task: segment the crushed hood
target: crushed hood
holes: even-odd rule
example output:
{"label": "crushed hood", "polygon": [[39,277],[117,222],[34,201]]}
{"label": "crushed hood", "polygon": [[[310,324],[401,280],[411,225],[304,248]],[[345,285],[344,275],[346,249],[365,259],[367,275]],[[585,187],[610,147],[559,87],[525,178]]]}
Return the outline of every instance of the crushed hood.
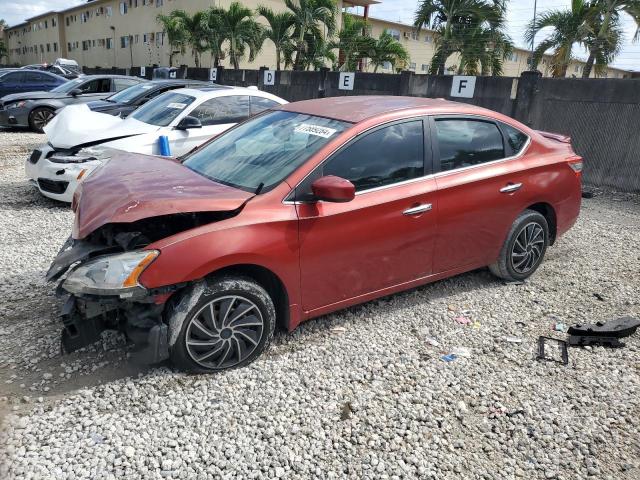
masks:
{"label": "crushed hood", "polygon": [[157,131],[159,127],[141,122],[132,118],[124,120],[117,116],[93,111],[85,104],[65,106],[44,128],[48,141],[54,148],[63,149],[69,149],[88,144],[96,144],[113,140]]}
{"label": "crushed hood", "polygon": [[251,193],[214,182],[192,171],[175,160],[166,158],[118,152],[105,164],[93,172],[79,187],[74,200],[75,218],[73,230],[73,238],[82,239],[104,225],[111,223],[130,223],[147,218],[180,213],[209,212],[226,212],[238,209],[251,197]]}

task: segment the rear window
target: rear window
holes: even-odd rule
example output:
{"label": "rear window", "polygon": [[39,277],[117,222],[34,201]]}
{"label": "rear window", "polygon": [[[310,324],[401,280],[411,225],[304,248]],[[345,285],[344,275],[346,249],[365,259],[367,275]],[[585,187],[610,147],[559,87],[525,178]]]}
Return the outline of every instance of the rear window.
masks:
{"label": "rear window", "polygon": [[528,138],[526,134],[515,128],[509,125],[502,123],[501,125],[506,136],[506,140],[509,146],[512,150],[512,154],[515,155],[519,153],[524,147],[527,142]]}
{"label": "rear window", "polygon": [[440,155],[440,171],[446,171],[476,165],[500,159],[505,158],[502,134],[495,123],[487,121],[464,119],[437,119],[436,124],[437,136]]}

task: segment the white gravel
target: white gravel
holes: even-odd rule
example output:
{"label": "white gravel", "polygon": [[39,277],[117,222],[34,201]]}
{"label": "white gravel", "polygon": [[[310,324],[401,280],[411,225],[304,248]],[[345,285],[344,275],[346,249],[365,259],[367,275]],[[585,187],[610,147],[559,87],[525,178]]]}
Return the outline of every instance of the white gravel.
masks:
{"label": "white gravel", "polygon": [[[571,349],[569,367],[535,361],[534,350],[538,335],[565,336],[550,329],[551,324],[602,320],[624,315],[640,316],[640,198],[609,194],[585,201],[580,223],[549,252],[545,263],[530,281],[522,285],[504,285],[485,271],[477,271],[306,323],[293,334],[278,334],[270,351],[249,367],[216,376],[184,375],[165,367],[147,370],[131,365],[121,338],[112,335],[96,346],[63,358],[58,348],[57,302],[41,277],[69,231],[72,217],[65,207],[42,199],[24,181],[22,163],[29,150],[43,140],[39,135],[0,132],[0,380],[4,420],[0,437],[0,479],[326,478],[549,479],[640,479],[640,334],[627,338],[625,349]],[[447,364],[440,357],[455,350],[467,355]],[[465,326],[454,320],[462,314],[474,322]]]}

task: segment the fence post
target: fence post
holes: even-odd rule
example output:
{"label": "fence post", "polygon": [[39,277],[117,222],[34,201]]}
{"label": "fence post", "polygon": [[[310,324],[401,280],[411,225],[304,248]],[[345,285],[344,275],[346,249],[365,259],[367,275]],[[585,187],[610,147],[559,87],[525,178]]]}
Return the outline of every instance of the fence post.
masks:
{"label": "fence post", "polygon": [[327,75],[330,70],[330,69],[326,67],[323,67],[319,69],[320,76],[319,74],[319,77],[318,94],[317,98],[325,98],[326,94],[326,88],[325,84],[327,77]]}
{"label": "fence post", "polygon": [[264,71],[268,70],[269,68],[265,66],[263,66],[259,68],[258,79],[258,88],[261,90],[265,89],[264,88]]}
{"label": "fence post", "polygon": [[402,71],[400,75],[400,79],[398,95],[403,96],[408,96],[411,89],[411,85],[413,80],[413,71]]}
{"label": "fence post", "polygon": [[521,74],[518,84],[516,98],[514,104],[512,117],[529,126],[532,126],[532,112],[537,95],[539,91],[539,84],[542,74],[537,71],[526,71]]}

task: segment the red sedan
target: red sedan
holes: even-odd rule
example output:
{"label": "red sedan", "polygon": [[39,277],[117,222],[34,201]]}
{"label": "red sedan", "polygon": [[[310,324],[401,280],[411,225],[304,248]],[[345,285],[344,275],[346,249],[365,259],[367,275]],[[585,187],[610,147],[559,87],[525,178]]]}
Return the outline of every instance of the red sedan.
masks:
{"label": "red sedan", "polygon": [[276,326],[291,330],[305,320],[372,299],[486,266],[504,280],[524,280],[537,270],[549,245],[573,225],[580,211],[582,159],[575,154],[567,137],[533,130],[504,115],[470,105],[433,99],[398,97],[341,97],[299,102],[278,107],[233,128],[179,160],[117,152],[85,180],[74,200],[74,233],[52,265],[47,277],[61,280],[61,290],[68,298],[63,311],[63,346],[72,351],[98,339],[103,329],[121,329],[140,346],[138,354],[151,363],[169,357],[179,366],[190,371],[215,371],[247,365],[268,347]]}

